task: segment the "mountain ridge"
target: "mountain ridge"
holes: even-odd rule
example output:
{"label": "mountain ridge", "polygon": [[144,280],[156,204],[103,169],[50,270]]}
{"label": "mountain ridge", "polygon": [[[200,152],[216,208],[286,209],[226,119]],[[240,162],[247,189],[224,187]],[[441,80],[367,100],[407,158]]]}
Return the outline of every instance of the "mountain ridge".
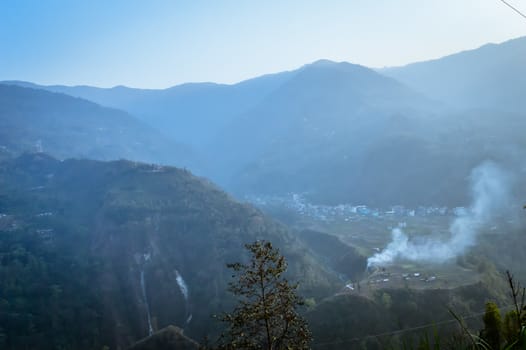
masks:
{"label": "mountain ridge", "polygon": [[101,106],[91,101],[61,93],[12,85],[0,84],[0,112],[2,128],[0,142],[6,147],[17,153],[26,151],[45,150],[59,158],[84,157],[99,159],[111,159],[126,158],[153,162],[177,164],[186,166],[192,162],[190,148],[167,138],[155,130],[124,111]]}
{"label": "mountain ridge", "polygon": [[520,94],[526,87],[526,69],[523,63],[526,58],[526,37],[521,37],[497,44],[487,44],[477,49],[469,50],[428,61],[418,62],[404,66],[381,69],[379,71],[400,81],[416,90],[461,108],[472,108],[476,107],[495,108],[510,112],[521,112],[525,107]]}

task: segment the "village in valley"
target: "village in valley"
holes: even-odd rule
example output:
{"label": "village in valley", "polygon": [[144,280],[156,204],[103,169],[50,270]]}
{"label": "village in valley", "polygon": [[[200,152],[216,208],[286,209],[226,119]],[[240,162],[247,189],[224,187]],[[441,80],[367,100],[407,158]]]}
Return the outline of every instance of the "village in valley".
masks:
{"label": "village in valley", "polygon": [[263,209],[280,208],[292,211],[303,217],[319,221],[334,221],[338,220],[353,221],[363,217],[381,218],[388,217],[419,217],[460,215],[467,210],[463,207],[450,208],[442,206],[419,206],[411,209],[401,205],[393,205],[387,208],[372,208],[365,205],[341,204],[332,206],[328,205],[310,203],[304,194],[292,193],[285,196],[246,196],[245,200]]}
{"label": "village in valley", "polygon": [[[450,235],[449,228],[451,221],[467,212],[466,207],[420,206],[412,208],[396,204],[386,208],[374,208],[364,205],[349,204],[327,205],[310,203],[304,194],[291,193],[285,196],[251,196],[244,199],[263,210],[275,214],[280,212],[283,221],[299,230],[306,229],[313,229],[335,235],[343,242],[355,248],[362,255],[368,257],[381,252],[390,241],[392,228],[401,228],[410,235],[416,237],[425,237],[431,235],[445,239]],[[377,290],[389,288],[433,289],[447,289],[479,281],[481,275],[469,265],[459,265],[458,261],[454,260],[444,264],[418,263],[407,261],[398,261],[392,265],[380,267],[369,267],[359,281],[344,281],[340,294],[358,294],[366,296],[371,295]]]}

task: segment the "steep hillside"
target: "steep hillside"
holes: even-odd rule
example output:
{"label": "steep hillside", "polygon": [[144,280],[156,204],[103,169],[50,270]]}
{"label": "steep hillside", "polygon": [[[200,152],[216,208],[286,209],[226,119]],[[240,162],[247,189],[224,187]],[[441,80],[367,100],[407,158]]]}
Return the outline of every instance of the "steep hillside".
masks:
{"label": "steep hillside", "polygon": [[337,281],[336,276],[326,271],[306,247],[281,226],[269,220],[252,207],[235,202],[208,182],[194,177],[187,171],[126,161],[104,162],[81,160],[58,161],[43,154],[22,156],[0,164],[0,233],[0,327],[4,349],[36,348],[43,349],[100,349],[105,345],[115,348],[130,345],[154,331],[173,324],[185,329],[185,333],[199,341],[205,334],[213,335],[217,325],[211,318],[211,314],[231,308],[232,299],[225,292],[229,275],[225,263],[238,261],[245,256],[244,244],[259,239],[269,239],[281,248],[289,263],[290,277],[300,281],[303,295],[317,299],[327,294]]}
{"label": "steep hillside", "polygon": [[182,166],[194,164],[191,150],[187,147],[170,140],[150,127],[124,112],[103,107],[91,102],[62,94],[10,85],[0,84],[0,145],[15,153],[27,151],[44,151],[59,158],[75,157],[108,160],[121,158],[152,162],[176,164]]}
{"label": "steep hillside", "polygon": [[520,112],[524,111],[526,103],[522,95],[526,88],[526,36],[499,44],[488,44],[477,49],[463,52],[435,60],[411,64],[403,67],[397,67],[379,70],[381,73],[392,77],[423,93],[451,104],[462,107],[487,107],[505,111]]}
{"label": "steep hillside", "polygon": [[356,281],[361,279],[367,267],[367,260],[365,256],[360,255],[355,248],[345,244],[335,236],[322,232],[315,231],[307,228],[299,233],[299,237],[319,259],[323,261],[325,266],[331,269],[341,276],[342,281]]}

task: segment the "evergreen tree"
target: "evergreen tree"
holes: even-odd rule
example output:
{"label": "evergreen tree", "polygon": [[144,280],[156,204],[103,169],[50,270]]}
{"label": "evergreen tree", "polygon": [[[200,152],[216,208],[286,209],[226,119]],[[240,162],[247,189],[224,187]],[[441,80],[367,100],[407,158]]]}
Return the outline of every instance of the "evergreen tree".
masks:
{"label": "evergreen tree", "polygon": [[296,293],[297,283],[291,284],[282,276],[287,267],[284,257],[280,255],[278,250],[272,247],[270,242],[260,241],[245,245],[252,257],[248,264],[236,263],[227,265],[234,271],[233,276],[235,280],[229,284],[229,290],[239,298],[238,303],[233,312],[222,315],[222,321],[228,323],[228,328],[221,338],[221,349],[264,349],[268,350],[291,349],[308,349],[311,337],[306,321],[297,313],[297,309],[304,302]]}

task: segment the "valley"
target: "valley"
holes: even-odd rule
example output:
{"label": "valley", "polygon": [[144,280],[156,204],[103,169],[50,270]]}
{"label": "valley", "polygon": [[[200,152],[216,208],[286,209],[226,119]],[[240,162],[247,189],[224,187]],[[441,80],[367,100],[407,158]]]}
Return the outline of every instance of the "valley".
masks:
{"label": "valley", "polygon": [[[390,230],[397,227],[404,229],[412,238],[439,234],[445,237],[450,223],[465,212],[465,208],[424,207],[410,208],[395,206],[383,210],[351,205],[328,206],[309,204],[301,195],[291,195],[290,199],[264,198],[253,199],[264,211],[281,220],[282,224],[274,223],[261,212],[247,204],[239,204],[205,180],[201,180],[182,170],[126,161],[106,162],[75,160],[58,161],[42,153],[16,158],[0,163],[1,204],[0,231],[2,238],[0,254],[4,262],[0,274],[7,277],[18,271],[16,281],[1,280],[8,300],[16,297],[20,304],[4,304],[0,326],[8,332],[9,344],[37,344],[40,337],[63,332],[110,347],[129,346],[137,339],[149,335],[171,324],[175,324],[196,340],[218,333],[218,326],[209,315],[230,306],[233,301],[226,292],[226,263],[241,259],[243,245],[248,239],[267,238],[281,248],[289,263],[289,275],[299,279],[301,294],[316,306],[306,314],[314,325],[325,316],[325,309],[351,298],[354,312],[346,316],[346,326],[332,326],[333,331],[363,337],[369,331],[348,329],[369,307],[390,316],[376,326],[385,330],[394,329],[393,320],[403,316],[413,304],[401,304],[402,309],[391,309],[384,299],[397,303],[411,294],[410,299],[425,303],[438,297],[443,311],[434,311],[438,321],[447,318],[446,305],[453,305],[464,313],[480,310],[484,299],[493,296],[501,299],[499,291],[487,289],[488,279],[498,278],[493,266],[482,262],[475,251],[444,264],[397,260],[386,266],[367,266],[367,260],[384,249],[391,239]],[[80,316],[98,335],[74,334],[67,324],[72,321],[70,312],[89,304],[91,309]],[[43,302],[53,305],[54,318],[33,308]],[[331,336],[320,327],[313,329],[318,340]],[[31,295],[37,290],[46,291],[41,302],[32,300]],[[403,320],[403,327],[417,325],[422,318]],[[69,295],[76,295],[77,304],[64,303]],[[87,346],[69,338],[64,341],[79,347]],[[68,282],[75,275],[83,276],[75,285]],[[36,329],[34,334],[23,324],[30,321]],[[15,326],[17,317],[22,322]]]}
{"label": "valley", "polygon": [[[110,84],[75,85],[58,69],[67,61],[53,61],[53,79],[2,73],[4,50],[0,58],[0,264],[0,349],[57,350],[194,349],[248,349],[234,339],[270,337],[271,319],[285,322],[284,335],[296,318],[304,320],[298,331],[311,349],[438,349],[439,338],[457,341],[488,339],[489,315],[497,319],[499,342],[492,350],[504,349],[525,332],[526,307],[511,313],[509,270],[519,285],[525,280],[526,119],[524,93],[526,89],[526,37],[485,45],[433,59],[381,68],[349,61],[348,54],[327,56],[325,51],[303,56],[300,61],[273,66],[268,72],[220,82],[178,82],[185,71],[206,62],[208,75],[244,68],[236,59],[252,52],[252,44],[222,62],[204,48],[235,45],[224,40],[202,45],[197,29],[181,37],[176,30],[161,33],[174,37],[161,48],[128,55],[124,50],[118,64],[104,68],[105,56],[90,70],[75,69],[86,77],[126,69],[126,78],[165,76],[164,84],[141,88]],[[265,270],[254,262],[264,254],[248,250],[253,242],[270,242],[278,265]],[[143,23],[142,17],[118,27],[122,36],[134,34],[121,44],[141,46],[152,39],[130,29]],[[286,57],[283,47],[264,59],[242,62],[249,67]],[[243,28],[229,27],[231,16],[214,27],[214,31],[244,32]],[[219,345],[236,322],[242,330],[226,345]],[[167,55],[160,53],[183,42],[192,48]],[[264,331],[242,327],[253,316]],[[148,66],[148,74],[132,67],[135,59]],[[252,293],[247,281],[256,281],[262,294]],[[244,269],[254,269],[252,279],[235,274]],[[192,56],[191,65],[179,65],[178,57]],[[43,57],[55,51],[51,48],[26,57]],[[266,298],[277,290],[282,293],[274,304]],[[104,39],[113,32],[101,21]],[[224,315],[242,310],[242,319]],[[402,51],[402,46],[389,49],[393,55]],[[259,343],[257,348],[282,349]],[[193,17],[176,24],[184,27]],[[136,5],[125,4],[119,13]],[[489,305],[501,308],[491,314]],[[172,8],[165,16],[180,13]]]}
{"label": "valley", "polygon": [[[382,251],[392,240],[391,231],[395,228],[401,228],[417,241],[432,236],[440,240],[447,240],[449,236],[449,225],[457,216],[466,211],[466,208],[426,207],[407,208],[399,205],[382,210],[361,205],[339,205],[335,206],[317,205],[306,202],[305,198],[297,194],[293,194],[289,197],[249,197],[249,201],[271,215],[280,219],[301,233],[304,229],[329,233],[355,249],[362,257],[369,258]],[[369,295],[371,291],[386,288],[447,289],[478,283],[482,277],[481,272],[477,270],[477,266],[459,265],[456,258],[445,264],[438,264],[407,261],[402,260],[386,267],[369,267],[358,279],[342,281],[344,285],[339,293],[349,293],[363,295]],[[500,230],[498,226],[492,226],[487,235],[495,234]],[[361,290],[357,290],[359,283]]]}

